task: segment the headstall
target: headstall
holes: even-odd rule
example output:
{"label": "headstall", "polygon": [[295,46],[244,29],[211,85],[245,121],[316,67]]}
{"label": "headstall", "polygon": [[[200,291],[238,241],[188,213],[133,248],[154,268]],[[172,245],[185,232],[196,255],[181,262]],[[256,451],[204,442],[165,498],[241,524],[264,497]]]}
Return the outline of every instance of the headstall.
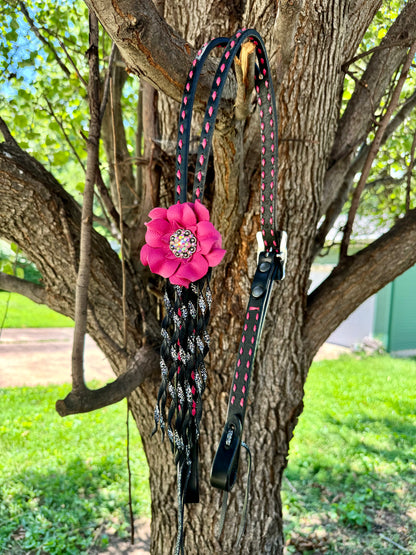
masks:
{"label": "headstall", "polygon": [[[167,208],[154,208],[149,214],[151,220],[147,225],[146,242],[141,251],[141,262],[166,279],[164,295],[165,315],[162,322],[162,339],[160,365],[162,378],[155,410],[155,423],[169,436],[177,468],[178,528],[176,555],[184,552],[183,518],[184,504],[199,502],[198,467],[198,449],[199,429],[202,413],[202,395],[206,386],[207,372],[204,361],[210,342],[207,330],[212,301],[210,288],[211,268],[220,263],[225,253],[221,246],[221,236],[209,220],[209,212],[202,203],[216,117],[225,82],[235,57],[239,55],[243,43],[250,40],[255,47],[257,62],[255,69],[255,88],[260,118],[261,158],[260,229],[257,235],[259,246],[257,266],[251,288],[229,398],[227,419],[212,465],[211,484],[225,492],[220,527],[223,525],[228,493],[236,482],[243,431],[252,370],[274,282],[284,278],[286,258],[286,232],[276,230],[275,207],[277,191],[278,122],[271,74],[264,43],[256,30],[239,30],[231,39],[219,37],[202,46],[193,62],[185,85],[179,116],[175,176],[175,204]],[[212,85],[207,104],[197,153],[192,198],[192,203],[187,201],[188,154],[193,106],[199,77],[205,61],[216,46],[224,48]],[[239,539],[244,530],[244,517],[239,529]]]}

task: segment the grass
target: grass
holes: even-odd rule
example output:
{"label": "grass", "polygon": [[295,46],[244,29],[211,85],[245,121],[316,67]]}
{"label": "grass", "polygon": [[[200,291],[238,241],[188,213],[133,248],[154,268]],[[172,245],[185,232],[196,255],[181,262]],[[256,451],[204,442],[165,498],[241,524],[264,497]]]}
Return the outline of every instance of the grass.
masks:
{"label": "grass", "polygon": [[314,550],[319,553],[372,554],[392,555],[402,552],[393,542],[406,549],[408,553],[416,554],[416,360],[394,360],[387,356],[359,358],[344,357],[336,361],[324,361],[313,364],[305,388],[305,410],[299,421],[290,449],[289,462],[285,475],[283,491],[284,516],[289,554]]}
{"label": "grass", "polygon": [[[54,410],[54,402],[68,393],[69,386],[7,388],[0,391],[0,552],[13,555],[45,553],[56,555],[84,554],[94,544],[104,548],[109,539],[102,531],[110,526],[122,536],[127,535],[128,511],[127,477],[125,456],[126,444],[125,424],[126,416],[126,404],[122,403],[91,413],[61,419]],[[150,500],[147,465],[137,432],[134,428],[131,432],[131,457],[134,486],[134,517],[150,515]]]}
{"label": "grass", "polygon": [[[288,553],[379,555],[416,554],[416,360],[393,360],[388,355],[359,359],[351,357],[315,363],[310,371],[306,386],[305,407],[291,445],[289,463],[283,483],[283,504]],[[87,554],[93,545],[104,550],[107,538],[104,532],[109,525],[121,535],[127,534],[127,483],[125,463],[125,403],[88,414],[61,419],[54,411],[54,402],[68,392],[68,386],[54,387],[10,388],[0,391],[0,552],[10,555],[33,554]],[[138,435],[132,429],[135,514],[150,516],[150,501],[146,463]]]}
{"label": "grass", "polygon": [[46,328],[73,327],[74,323],[73,320],[52,310],[45,305],[40,305],[21,295],[13,293],[0,292],[0,325],[5,315],[6,317],[3,328]]}

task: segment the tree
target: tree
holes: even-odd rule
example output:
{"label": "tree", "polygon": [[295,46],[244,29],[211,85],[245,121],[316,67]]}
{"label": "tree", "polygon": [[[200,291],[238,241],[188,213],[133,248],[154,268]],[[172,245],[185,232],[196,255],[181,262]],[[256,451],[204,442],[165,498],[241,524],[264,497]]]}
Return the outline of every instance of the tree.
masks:
{"label": "tree", "polygon": [[[87,329],[106,355],[119,379],[95,393],[86,389],[82,377],[82,349],[76,354],[73,369],[74,389],[67,399],[57,404],[61,415],[94,409],[128,396],[149,463],[152,498],[152,553],[173,553],[175,538],[175,470],[168,445],[150,437],[159,378],[158,362],[160,299],[158,280],[139,264],[139,252],[150,207],[171,204],[178,103],[195,48],[214,35],[231,35],[239,26],[254,27],[264,36],[273,68],[280,116],[279,177],[279,225],[289,233],[287,279],[275,289],[256,364],[245,431],[256,464],[249,496],[249,517],[240,553],[282,553],[283,546],[280,489],[292,434],[302,409],[303,388],[313,356],[332,331],[365,300],[416,262],[416,210],[412,208],[414,145],[409,163],[394,148],[414,126],[410,117],[416,102],[415,76],[411,66],[416,48],[416,0],[384,4],[379,0],[339,0],[232,3],[187,1],[180,3],[85,0],[88,5],[117,47],[110,57],[108,40],[104,44],[107,72],[98,74],[98,29],[91,25],[89,51],[89,93],[90,115],[83,214],[76,201],[47,169],[41,153],[38,161],[22,149],[13,137],[19,137],[18,122],[0,123],[5,142],[0,144],[0,236],[17,244],[36,265],[44,277],[41,285],[30,285],[13,276],[0,276],[0,287],[22,293],[69,316],[77,315],[80,342],[83,336],[82,315],[88,313]],[[255,259],[254,237],[257,230],[257,194],[260,175],[256,116],[250,113],[243,124],[235,125],[233,107],[237,82],[229,80],[213,143],[213,170],[207,193],[214,224],[222,233],[227,256],[214,275],[208,384],[201,433],[201,503],[186,514],[186,546],[189,553],[233,553],[239,520],[229,516],[224,536],[218,541],[214,532],[219,516],[219,492],[208,486],[211,461],[224,424],[230,378]],[[351,229],[361,200],[365,199],[363,214],[385,194],[393,179],[397,201],[390,228],[371,244],[351,255]],[[337,267],[318,289],[308,296],[309,270],[340,212],[349,211]],[[82,95],[82,74],[71,66],[73,42],[64,37],[58,44],[53,33],[32,21],[52,62],[60,61],[60,73],[77,82],[77,94]],[[93,204],[92,187],[95,182],[102,207],[100,221],[124,244],[122,261],[103,234],[91,230],[91,250],[84,251],[79,231],[90,219],[85,204]],[[140,78],[136,151],[128,150],[133,135],[126,125],[124,90],[126,71]],[[83,256],[90,264],[87,307],[75,306],[75,284],[85,292],[88,280],[80,280]],[[202,74],[196,101],[196,108],[202,111],[213,75],[213,63]],[[229,513],[238,512],[244,489],[239,483],[231,497]],[[71,131],[79,142],[80,123]],[[109,166],[108,176],[103,177],[104,159]],[[65,9],[59,8],[61,22],[65,21]],[[56,117],[64,131],[68,122]],[[376,188],[369,183],[385,178]],[[110,74],[112,96],[107,95]],[[103,152],[99,152],[100,126]],[[81,149],[74,145],[71,158]]]}

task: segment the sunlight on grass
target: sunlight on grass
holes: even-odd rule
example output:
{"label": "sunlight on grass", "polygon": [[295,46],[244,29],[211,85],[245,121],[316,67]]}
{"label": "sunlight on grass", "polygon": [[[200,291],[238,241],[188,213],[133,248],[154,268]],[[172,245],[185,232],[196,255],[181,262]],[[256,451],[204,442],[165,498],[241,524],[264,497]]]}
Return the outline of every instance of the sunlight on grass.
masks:
{"label": "sunlight on grass", "polygon": [[0,292],[0,322],[2,322],[5,314],[7,313],[4,325],[5,328],[45,328],[74,327],[73,320],[52,310],[45,305],[40,305],[21,295],[14,293],[10,294],[10,300],[8,303],[9,293],[5,292]]}
{"label": "sunlight on grass", "polygon": [[290,448],[289,464],[285,474],[283,501],[287,536],[295,535],[293,544],[288,547],[288,552],[295,552],[300,533],[309,537],[311,548],[325,536],[328,553],[368,553],[397,554],[397,548],[379,538],[382,533],[406,548],[409,553],[416,553],[416,522],[407,516],[415,502],[416,492],[416,362],[412,360],[399,360],[384,356],[363,358],[343,357],[336,361],[322,361],[312,365],[305,389],[305,409],[297,427]]}
{"label": "sunlight on grass", "polygon": [[[33,551],[57,555],[85,553],[99,536],[102,523],[115,528],[122,537],[128,531],[128,503],[126,457],[126,403],[120,403],[92,413],[60,418],[54,408],[55,401],[69,393],[68,385],[51,387],[17,388],[3,389],[0,393],[0,447],[2,455],[0,465],[0,553],[20,554]],[[148,470],[137,429],[130,427],[131,457],[134,490],[133,495],[135,517],[150,516],[150,496],[148,484]]]}

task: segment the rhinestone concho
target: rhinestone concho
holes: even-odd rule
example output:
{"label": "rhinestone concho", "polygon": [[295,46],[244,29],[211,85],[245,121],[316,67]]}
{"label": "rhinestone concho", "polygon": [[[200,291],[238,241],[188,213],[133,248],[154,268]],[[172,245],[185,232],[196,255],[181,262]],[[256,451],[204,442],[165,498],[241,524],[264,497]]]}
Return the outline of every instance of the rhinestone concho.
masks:
{"label": "rhinestone concho", "polygon": [[191,231],[182,229],[178,229],[175,233],[170,236],[170,240],[169,245],[170,249],[175,256],[179,258],[186,259],[190,258],[196,251],[197,244],[197,240]]}

